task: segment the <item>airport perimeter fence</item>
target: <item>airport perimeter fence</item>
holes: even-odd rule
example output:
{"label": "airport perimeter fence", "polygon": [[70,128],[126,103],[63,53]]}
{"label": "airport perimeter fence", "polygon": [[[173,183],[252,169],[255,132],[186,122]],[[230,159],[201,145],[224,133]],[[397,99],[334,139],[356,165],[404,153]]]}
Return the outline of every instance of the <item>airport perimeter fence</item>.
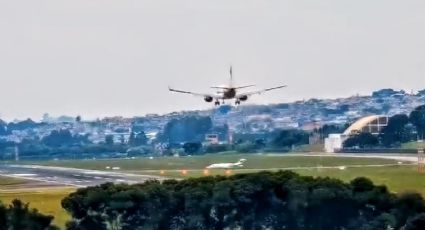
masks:
{"label": "airport perimeter fence", "polygon": [[409,149],[389,148],[362,148],[360,149],[342,149],[335,152],[338,153],[381,153],[400,154],[417,154],[419,150],[415,149]]}

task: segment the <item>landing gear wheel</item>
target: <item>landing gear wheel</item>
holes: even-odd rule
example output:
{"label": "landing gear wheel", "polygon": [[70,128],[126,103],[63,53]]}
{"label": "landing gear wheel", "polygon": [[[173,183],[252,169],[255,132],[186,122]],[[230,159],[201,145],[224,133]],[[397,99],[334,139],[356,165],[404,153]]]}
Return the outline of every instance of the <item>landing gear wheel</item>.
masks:
{"label": "landing gear wheel", "polygon": [[235,101],[235,105],[240,105],[240,101]]}
{"label": "landing gear wheel", "polygon": [[219,106],[220,104],[219,100],[218,102],[217,100],[215,103],[216,106]]}

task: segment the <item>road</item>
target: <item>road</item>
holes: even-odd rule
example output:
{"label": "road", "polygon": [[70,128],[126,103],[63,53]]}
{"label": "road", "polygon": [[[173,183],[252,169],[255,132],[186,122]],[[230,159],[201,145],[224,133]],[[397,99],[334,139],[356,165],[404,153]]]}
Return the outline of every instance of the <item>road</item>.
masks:
{"label": "road", "polygon": [[12,165],[0,164],[0,175],[44,182],[54,185],[64,185],[78,187],[85,187],[99,185],[108,182],[133,184],[138,183],[142,183],[146,181],[155,179],[160,180],[165,178],[145,175],[139,175],[127,173],[122,173],[110,171],[86,170],[82,169],[58,167],[54,167],[34,165]]}

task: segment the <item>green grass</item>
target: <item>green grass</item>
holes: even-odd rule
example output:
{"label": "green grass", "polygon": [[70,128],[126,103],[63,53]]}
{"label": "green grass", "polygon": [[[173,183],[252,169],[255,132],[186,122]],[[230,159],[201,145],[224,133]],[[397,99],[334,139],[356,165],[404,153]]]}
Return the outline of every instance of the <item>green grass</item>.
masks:
{"label": "green grass", "polygon": [[[362,176],[370,178],[377,184],[386,184],[391,191],[399,193],[406,191],[416,191],[425,195],[425,174],[418,172],[417,167],[405,161],[401,166],[396,160],[373,158],[367,158],[327,156],[283,155],[276,154],[258,155],[218,154],[220,155],[212,155],[185,157],[175,158],[177,157],[124,159],[102,160],[60,161],[28,162],[23,163],[39,164],[43,165],[103,170],[107,167],[120,167],[121,171],[130,172],[138,174],[161,175],[171,178],[183,178],[204,176],[205,167],[213,163],[228,162],[235,162],[242,158],[248,159],[244,168],[233,169],[229,171],[220,169],[208,170],[208,175],[221,175],[241,173],[250,173],[265,170],[271,170],[290,169],[302,175],[327,177],[326,176],[337,178],[347,182],[357,177]],[[57,216],[54,223],[62,227],[69,218],[68,214],[61,208],[60,203],[63,197],[70,193],[70,190],[49,190],[37,192],[24,192],[0,193],[0,200],[8,202],[15,197],[31,203],[31,207],[36,208],[45,213]],[[15,181],[12,177],[9,182],[5,181],[3,183],[26,183],[21,181]],[[187,174],[183,175],[181,170],[187,170]],[[337,167],[335,168],[322,168],[324,167]],[[339,166],[347,166],[342,168]]]}
{"label": "green grass", "polygon": [[344,157],[324,156],[280,155],[274,154],[260,155],[241,155],[234,154],[232,155],[212,155],[185,157],[166,157],[150,159],[148,158],[126,159],[98,160],[63,161],[26,162],[32,164],[37,164],[51,166],[71,167],[78,168],[87,169],[106,170],[106,166],[113,167],[120,167],[122,171],[164,170],[203,169],[207,166],[214,163],[231,162],[235,162],[242,158],[247,159],[244,169],[263,169],[278,168],[301,167],[331,166],[350,165],[397,164],[395,160],[386,159],[370,158]]}
{"label": "green grass", "polygon": [[324,144],[308,144],[306,145],[302,145],[298,147],[293,151],[297,152],[322,152],[324,149]]}
{"label": "green grass", "polygon": [[4,176],[0,176],[0,191],[3,190],[12,188],[19,187],[28,183],[30,181],[22,179],[18,178],[8,177]]}
{"label": "green grass", "polygon": [[38,209],[41,213],[49,215],[53,215],[55,218],[53,222],[54,224],[62,229],[64,229],[66,222],[70,220],[70,216],[68,214],[61,206],[61,200],[73,191],[75,189],[65,188],[57,188],[53,189],[42,189],[37,191],[23,190],[18,190],[0,191],[0,198],[1,202],[5,204],[9,204],[13,199],[19,199],[24,202],[29,203],[31,208]]}
{"label": "green grass", "polygon": [[376,184],[381,185],[385,185],[393,192],[400,193],[408,191],[415,191],[420,193],[425,196],[425,173],[419,172],[418,167],[411,165],[402,165],[400,166],[370,167],[356,168],[348,168],[344,170],[336,169],[295,170],[295,172],[302,174],[302,175],[317,176],[325,177],[326,176],[340,179],[347,182],[357,177],[366,177],[372,180]]}
{"label": "green grass", "polygon": [[419,143],[415,141],[416,142],[413,142],[403,143],[401,147],[403,149],[416,149],[420,148],[425,149],[425,142],[423,142]]}
{"label": "green grass", "polygon": [[[281,155],[277,154],[250,155],[225,154],[221,155],[212,155],[185,157],[169,157],[149,159],[150,158],[124,159],[102,160],[66,161],[32,162],[34,163],[52,166],[73,167],[78,168],[104,170],[107,166],[112,167],[120,167],[122,171],[140,174],[163,176],[170,178],[179,178],[198,177],[206,175],[222,175],[240,173],[248,173],[266,170],[293,170],[303,175],[336,177],[345,181],[350,181],[356,177],[363,176],[371,178],[376,184],[386,184],[393,192],[400,192],[408,190],[415,190],[425,194],[425,175],[418,172],[416,166],[408,165],[398,165],[398,161],[389,159],[352,157],[332,156]],[[205,167],[213,163],[228,162],[235,162],[242,158],[248,159],[244,167],[228,171],[221,169],[217,169],[205,171]],[[326,168],[320,167],[338,167],[340,166],[346,166],[346,170]],[[375,167],[378,165],[385,165],[385,167]],[[410,162],[404,162],[404,164],[410,164]],[[186,174],[183,174],[183,170],[186,170]]]}

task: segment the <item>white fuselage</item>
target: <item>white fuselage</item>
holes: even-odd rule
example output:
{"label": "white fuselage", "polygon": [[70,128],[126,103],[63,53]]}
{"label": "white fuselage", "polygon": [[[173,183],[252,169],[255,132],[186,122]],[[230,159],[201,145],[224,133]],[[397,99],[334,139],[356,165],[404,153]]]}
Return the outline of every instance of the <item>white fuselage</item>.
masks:
{"label": "white fuselage", "polygon": [[208,169],[228,169],[238,167],[243,167],[243,161],[239,161],[235,163],[220,163],[212,164],[206,167]]}

